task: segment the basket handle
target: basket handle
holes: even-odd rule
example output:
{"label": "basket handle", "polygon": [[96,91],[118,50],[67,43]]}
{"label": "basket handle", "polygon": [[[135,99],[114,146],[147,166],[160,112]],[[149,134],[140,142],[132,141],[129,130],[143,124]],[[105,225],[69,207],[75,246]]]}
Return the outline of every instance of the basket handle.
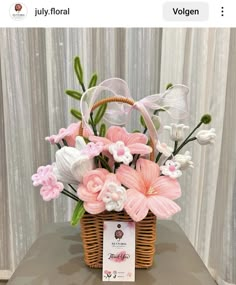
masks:
{"label": "basket handle", "polygon": [[[125,103],[132,106],[135,104],[135,101],[129,98],[121,97],[108,97],[110,98],[106,98],[99,101],[94,104],[91,109],[91,111],[92,113],[95,109],[103,104],[111,102],[116,102]],[[150,160],[153,161],[154,161],[154,143],[151,138],[150,141],[150,146],[151,146],[153,150],[150,154]],[[79,135],[82,136],[83,134],[83,125],[81,122],[79,130]]]}

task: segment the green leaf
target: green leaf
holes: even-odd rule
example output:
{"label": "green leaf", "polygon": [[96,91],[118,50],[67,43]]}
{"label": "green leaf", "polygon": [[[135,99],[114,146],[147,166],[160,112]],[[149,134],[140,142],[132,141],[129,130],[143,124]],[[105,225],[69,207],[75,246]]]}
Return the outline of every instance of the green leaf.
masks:
{"label": "green leaf", "polygon": [[143,127],[146,128],[146,124],[144,120],[143,116],[140,116],[140,122]]}
{"label": "green leaf", "polygon": [[100,127],[99,134],[99,136],[104,137],[105,137],[106,131],[106,126],[103,122]]}
{"label": "green leaf", "polygon": [[85,212],[84,206],[83,205],[83,201],[79,201],[76,206],[73,213],[71,220],[71,224],[72,226],[76,226],[79,222],[80,220],[83,216]]}
{"label": "green leaf", "polygon": [[88,88],[90,88],[96,86],[97,80],[98,77],[96,73],[95,72],[92,76],[91,80],[90,80]]}
{"label": "green leaf", "polygon": [[81,64],[80,57],[76,56],[78,57],[75,57],[74,62],[74,68],[75,72],[80,84],[83,85],[83,70]]}
{"label": "green leaf", "polygon": [[79,111],[75,109],[71,109],[70,111],[73,116],[79,120],[82,120],[82,116],[80,111],[79,113]]}
{"label": "green leaf", "polygon": [[82,96],[83,95],[79,92],[74,90],[66,90],[65,93],[69,96],[77,100],[80,100]]}
{"label": "green leaf", "polygon": [[102,118],[105,113],[107,107],[107,103],[106,103],[104,104],[103,104],[99,107],[94,119],[94,124],[96,125],[100,122]]}

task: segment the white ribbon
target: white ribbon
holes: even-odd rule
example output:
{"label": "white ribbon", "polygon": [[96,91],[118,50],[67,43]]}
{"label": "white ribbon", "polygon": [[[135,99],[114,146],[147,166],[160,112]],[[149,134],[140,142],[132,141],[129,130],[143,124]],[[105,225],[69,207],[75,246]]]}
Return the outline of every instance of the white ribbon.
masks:
{"label": "white ribbon", "polygon": [[[186,98],[189,91],[188,86],[177,84],[167,90],[161,94],[150,95],[140,100],[135,102],[134,106],[130,106],[126,104],[114,102],[109,103],[104,118],[113,125],[125,125],[127,121],[127,117],[132,108],[138,109],[143,117],[149,132],[151,138],[154,143],[157,141],[157,132],[150,115],[156,110],[164,110],[174,119],[180,120],[186,118],[188,115]],[[133,99],[131,96],[127,83],[123,80],[119,78],[112,78],[104,81],[97,86],[89,89],[82,95],[80,106],[81,110],[83,127],[90,129],[89,121],[91,110],[98,98],[100,99],[108,97],[121,97]]]}

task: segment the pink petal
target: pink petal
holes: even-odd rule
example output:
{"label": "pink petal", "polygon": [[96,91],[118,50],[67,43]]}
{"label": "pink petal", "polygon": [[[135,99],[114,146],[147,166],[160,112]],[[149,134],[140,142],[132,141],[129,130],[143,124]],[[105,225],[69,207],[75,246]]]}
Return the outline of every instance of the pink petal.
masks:
{"label": "pink petal", "polygon": [[86,185],[87,185],[89,181],[93,179],[97,176],[104,182],[105,182],[106,176],[108,173],[109,175],[109,171],[103,168],[99,168],[94,170],[89,171],[85,176],[84,174],[83,180],[83,184]]}
{"label": "pink petal", "polygon": [[108,145],[112,143],[109,139],[103,137],[95,136],[89,136],[89,140],[92,142],[97,143],[95,142],[100,142],[104,144],[104,145]]}
{"label": "pink petal", "polygon": [[128,188],[136,189],[136,190],[144,193],[146,192],[146,188],[141,176],[140,175],[139,173],[132,168],[128,166],[124,165],[121,165],[118,169],[116,173],[116,175],[118,179],[122,184]]}
{"label": "pink petal", "polygon": [[127,138],[128,140],[128,135],[127,131],[123,128],[117,126],[113,126],[109,128],[107,132],[106,137],[112,142],[123,141],[126,145]]}
{"label": "pink petal", "polygon": [[181,188],[179,182],[175,179],[165,176],[161,176],[156,179],[156,180],[152,185],[152,186],[155,191],[155,193],[161,196],[174,200],[180,197],[181,195]]}
{"label": "pink petal", "polygon": [[92,193],[87,190],[87,188],[82,185],[80,185],[77,190],[77,195],[82,201],[91,202],[96,201],[97,199],[98,194],[96,193]]}
{"label": "pink petal", "polygon": [[111,173],[106,176],[106,181],[104,185],[102,190],[100,191],[98,195],[97,200],[102,200],[105,195],[106,195],[107,191],[107,183],[113,182],[118,185],[120,186],[120,180],[119,182],[116,176],[116,174]]}
{"label": "pink petal", "polygon": [[142,154],[140,155],[148,154],[152,152],[152,148],[151,147],[141,143],[136,143],[128,145],[129,151],[130,149],[131,154]]}
{"label": "pink petal", "polygon": [[144,219],[148,213],[147,198],[141,193],[133,189],[129,189],[128,191],[127,189],[127,200],[124,207],[126,211],[132,219],[136,222],[140,221]]}
{"label": "pink petal", "polygon": [[86,211],[91,214],[98,214],[104,211],[105,211],[105,206],[104,202],[96,201],[98,202],[94,202],[92,203],[86,202],[83,204]]}
{"label": "pink petal", "polygon": [[126,141],[126,145],[128,146],[132,144],[139,143],[143,144],[147,144],[148,140],[147,136],[143,134],[139,133],[132,133],[128,134],[128,139]]}
{"label": "pink petal", "polygon": [[161,196],[150,196],[152,197],[148,197],[147,202],[148,207],[152,212],[154,214],[158,217],[156,218],[165,219],[166,219],[170,217],[180,211],[181,209],[176,203],[169,199]]}
{"label": "pink petal", "polygon": [[148,190],[160,175],[160,170],[159,165],[149,160],[140,158],[137,162],[136,165],[137,172],[141,175],[145,184],[147,190]]}

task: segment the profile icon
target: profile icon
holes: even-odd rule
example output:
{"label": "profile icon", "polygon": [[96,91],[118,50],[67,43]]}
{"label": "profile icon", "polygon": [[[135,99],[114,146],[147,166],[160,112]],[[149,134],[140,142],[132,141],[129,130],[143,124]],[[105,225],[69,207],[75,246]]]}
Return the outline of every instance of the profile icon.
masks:
{"label": "profile icon", "polygon": [[21,4],[17,3],[19,4],[15,4],[15,10],[16,12],[20,12],[22,9],[23,8]]}
{"label": "profile icon", "polygon": [[9,11],[9,13],[12,19],[19,21],[25,19],[27,15],[28,10],[26,6],[21,2],[22,3],[16,2],[18,3],[13,3],[10,8]]}

